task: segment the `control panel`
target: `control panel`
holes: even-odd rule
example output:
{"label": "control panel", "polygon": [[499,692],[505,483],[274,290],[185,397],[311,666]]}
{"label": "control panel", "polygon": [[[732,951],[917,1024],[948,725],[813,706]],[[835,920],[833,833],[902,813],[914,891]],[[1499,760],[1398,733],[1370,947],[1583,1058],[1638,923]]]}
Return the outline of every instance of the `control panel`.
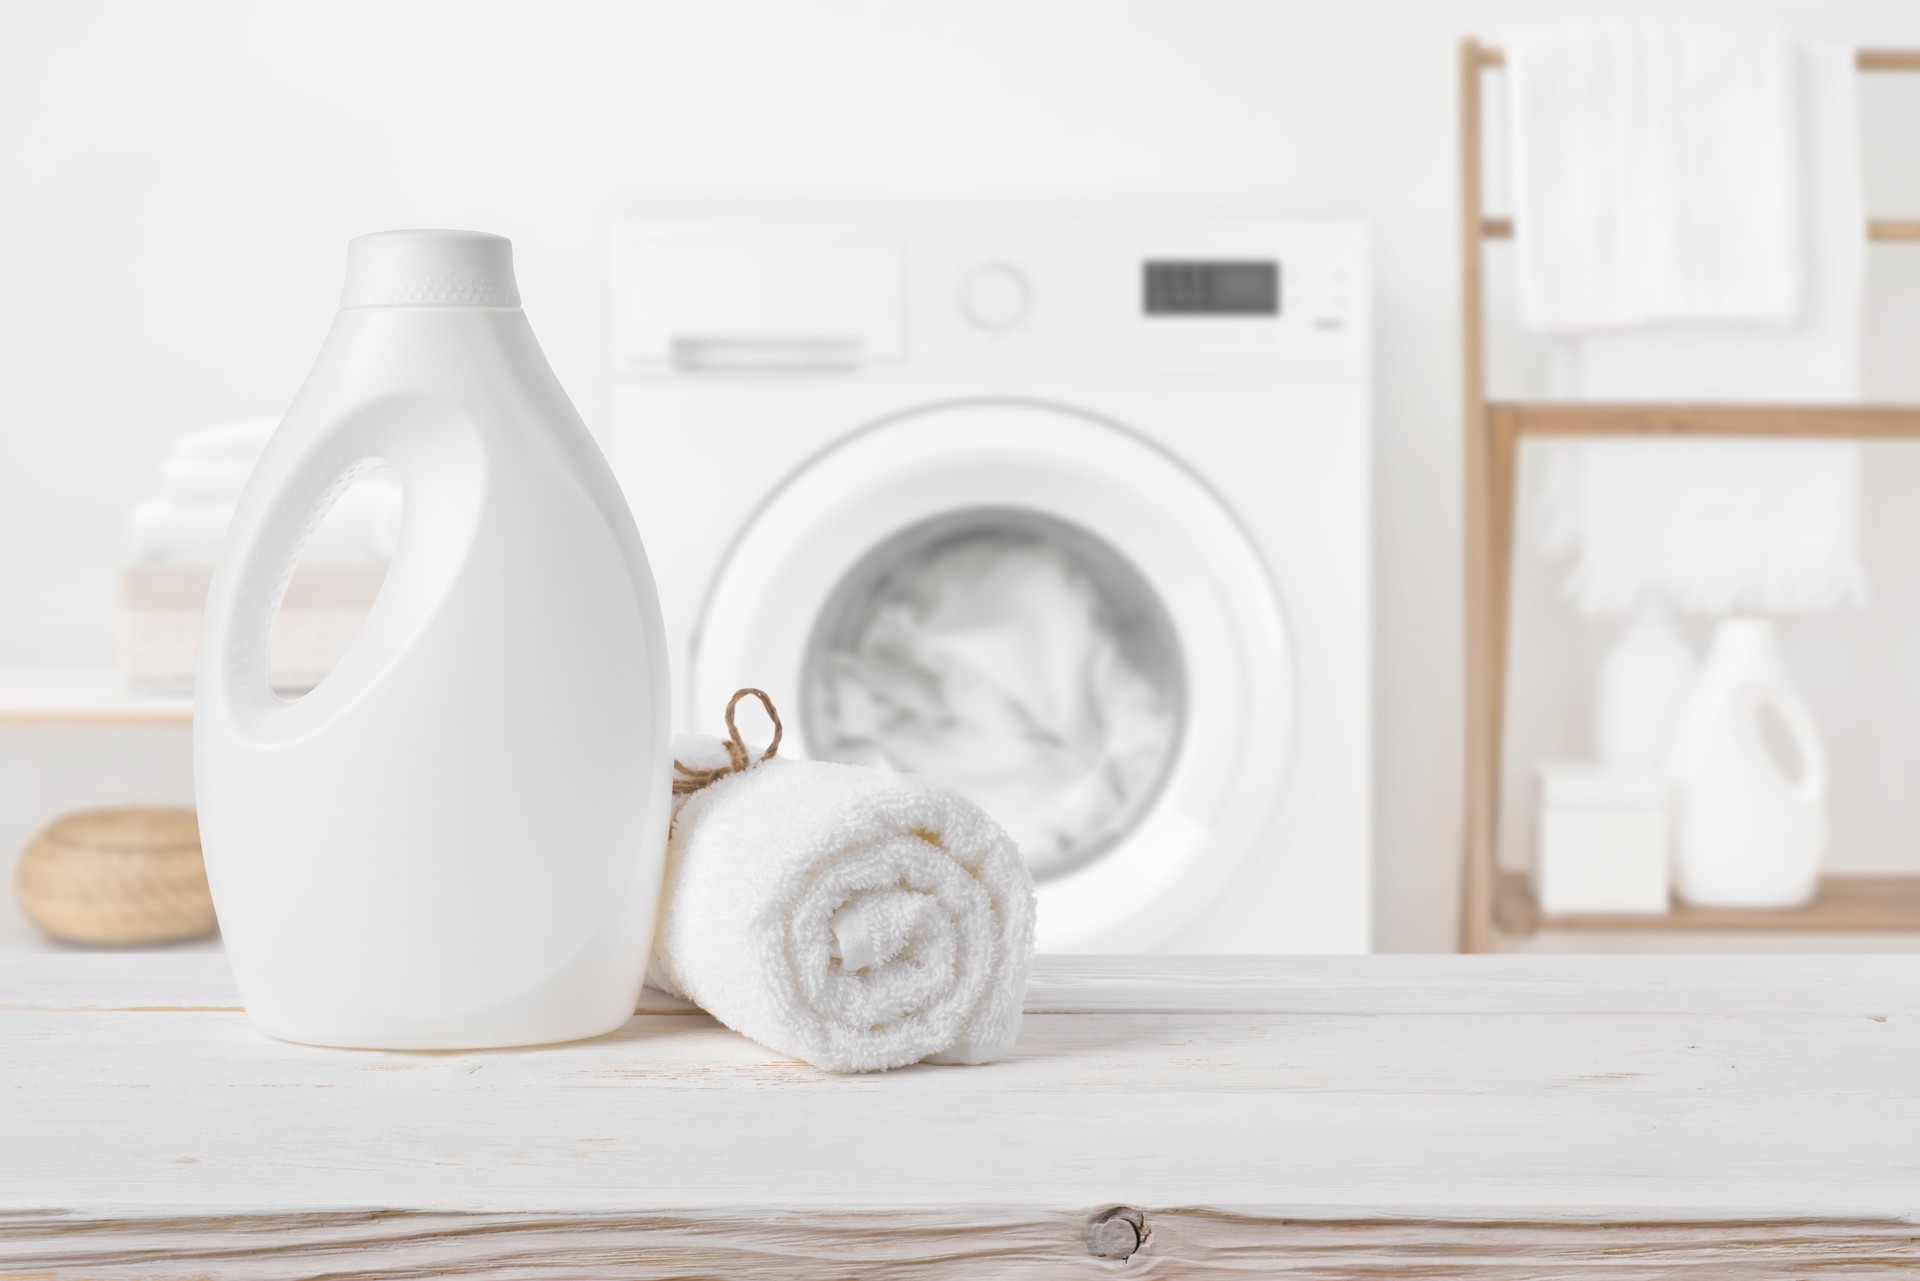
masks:
{"label": "control panel", "polygon": [[682,376],[839,375],[938,377],[961,371],[1124,371],[1127,377],[1359,376],[1369,362],[1367,233],[1358,222],[1244,217],[879,216],[724,218],[625,223],[616,233],[615,372],[675,371]]}
{"label": "control panel", "polygon": [[1144,266],[1144,310],[1148,316],[1279,316],[1281,267],[1277,261],[1187,261],[1147,261]]}

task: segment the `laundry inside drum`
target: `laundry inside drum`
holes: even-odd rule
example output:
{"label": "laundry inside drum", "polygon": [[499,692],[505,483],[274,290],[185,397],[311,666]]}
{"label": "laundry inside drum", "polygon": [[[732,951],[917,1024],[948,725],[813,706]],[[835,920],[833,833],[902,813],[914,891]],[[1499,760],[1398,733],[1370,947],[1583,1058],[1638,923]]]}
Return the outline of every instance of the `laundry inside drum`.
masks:
{"label": "laundry inside drum", "polygon": [[1010,830],[1038,879],[1061,876],[1100,857],[1135,828],[1150,810],[1176,759],[1185,721],[1186,681],[1177,635],[1161,599],[1133,564],[1088,530],[1036,511],[987,509],[945,515],[908,528],[870,552],[843,577],[815,622],[805,657],[802,700],[810,756],[928,775],[969,796]]}

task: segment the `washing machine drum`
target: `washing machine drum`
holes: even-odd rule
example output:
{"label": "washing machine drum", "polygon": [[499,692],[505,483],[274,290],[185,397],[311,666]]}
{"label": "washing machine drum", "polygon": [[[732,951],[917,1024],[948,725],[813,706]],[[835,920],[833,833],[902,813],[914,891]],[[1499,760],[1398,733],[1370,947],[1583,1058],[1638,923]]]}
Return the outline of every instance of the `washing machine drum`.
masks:
{"label": "washing machine drum", "polygon": [[792,475],[740,533],[714,581],[697,632],[685,692],[690,709],[720,707],[737,686],[762,686],[786,709],[797,754],[923,774],[950,784],[994,815],[1018,841],[1039,885],[1039,942],[1045,950],[1132,951],[1166,944],[1221,895],[1245,890],[1277,822],[1292,725],[1291,657],[1279,597],[1260,559],[1220,500],[1182,463],[1121,425],[1059,407],[999,402],[942,405],[899,416],[854,434]]}

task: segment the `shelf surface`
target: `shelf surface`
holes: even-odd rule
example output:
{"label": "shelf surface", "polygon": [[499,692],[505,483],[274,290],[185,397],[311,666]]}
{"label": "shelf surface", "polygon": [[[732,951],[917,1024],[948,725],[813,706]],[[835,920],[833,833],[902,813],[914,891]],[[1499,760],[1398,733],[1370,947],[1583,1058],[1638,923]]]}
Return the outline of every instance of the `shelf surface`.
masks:
{"label": "shelf surface", "polygon": [[0,668],[0,725],[31,726],[94,725],[120,726],[185,725],[191,722],[192,702],[191,695],[157,695],[128,692],[122,675],[112,668]]}
{"label": "shelf surface", "polygon": [[1624,914],[1546,915],[1540,911],[1525,872],[1502,871],[1496,890],[1495,919],[1502,934],[1529,935],[1545,929],[1636,931],[1719,931],[1732,930],[1793,932],[1920,931],[1920,877],[1832,875],[1822,878],[1815,900],[1803,907],[1791,909],[1718,909],[1694,907],[1676,902],[1670,912],[1657,915]]}

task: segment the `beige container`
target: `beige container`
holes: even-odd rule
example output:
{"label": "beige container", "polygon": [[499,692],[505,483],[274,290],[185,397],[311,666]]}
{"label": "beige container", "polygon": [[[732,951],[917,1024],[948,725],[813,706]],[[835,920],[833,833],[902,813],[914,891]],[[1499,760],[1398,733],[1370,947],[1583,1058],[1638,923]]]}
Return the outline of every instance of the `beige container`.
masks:
{"label": "beige container", "polygon": [[58,818],[31,841],[20,858],[16,876],[17,899],[29,920],[48,935],[66,942],[101,945],[136,945],[189,940],[214,934],[217,925],[202,858],[196,813],[192,809],[132,807],[77,812]]}

